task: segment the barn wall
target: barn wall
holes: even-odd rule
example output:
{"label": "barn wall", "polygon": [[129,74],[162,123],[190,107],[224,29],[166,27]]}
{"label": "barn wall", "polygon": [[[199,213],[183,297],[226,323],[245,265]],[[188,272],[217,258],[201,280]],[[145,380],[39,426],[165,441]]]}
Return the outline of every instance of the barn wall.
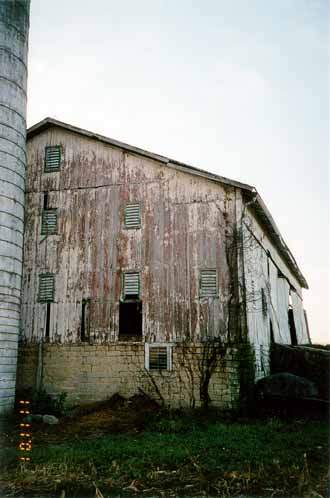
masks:
{"label": "barn wall", "polygon": [[[173,367],[172,371],[156,372],[148,372],[144,367],[144,345],[140,343],[111,343],[107,345],[67,344],[44,344],[43,363],[43,386],[47,392],[55,395],[66,391],[69,404],[80,404],[107,399],[117,392],[126,397],[139,393],[141,389],[154,399],[172,407],[201,407],[200,391],[203,353],[205,345],[196,343],[173,347]],[[225,348],[220,355],[209,385],[210,405],[223,409],[237,409],[241,406],[242,396],[241,388],[243,378],[245,384],[251,374],[251,351],[247,345],[238,344]],[[17,389],[21,390],[35,387],[38,353],[38,344],[31,344],[21,346],[18,359],[18,372]]]}
{"label": "barn wall", "polygon": [[243,222],[244,268],[246,291],[248,329],[249,339],[255,348],[256,367],[255,369],[257,378],[267,375],[270,371],[269,358],[271,339],[271,326],[274,340],[278,344],[291,344],[291,339],[288,320],[289,296],[290,288],[292,299],[298,344],[309,342],[303,311],[302,292],[301,286],[281,256],[266,232],[259,224],[251,210],[248,209]]}
{"label": "barn wall", "polygon": [[[55,273],[55,299],[51,306],[50,342],[77,342],[79,337],[83,299],[90,299],[91,342],[117,341],[118,337],[118,322],[122,272],[135,269],[141,271],[143,311],[143,336],[146,341],[169,341],[198,340],[203,337],[221,337],[223,341],[227,341],[228,309],[228,286],[233,273],[229,271],[226,253],[230,239],[225,232],[231,232],[236,220],[236,211],[239,198],[235,188],[175,170],[154,161],[58,128],[52,128],[32,138],[28,144],[27,215],[25,234],[23,293],[23,339],[38,342],[44,333],[46,317],[46,305],[38,302],[38,277],[41,272]],[[49,206],[58,209],[58,235],[40,236],[43,191],[49,192]],[[219,278],[219,297],[199,299],[199,271],[206,268],[217,268]],[[63,164],[60,172],[43,173],[45,146],[61,144],[63,149]],[[142,228],[128,230],[124,228],[124,204],[130,201],[140,201],[142,212]]]}

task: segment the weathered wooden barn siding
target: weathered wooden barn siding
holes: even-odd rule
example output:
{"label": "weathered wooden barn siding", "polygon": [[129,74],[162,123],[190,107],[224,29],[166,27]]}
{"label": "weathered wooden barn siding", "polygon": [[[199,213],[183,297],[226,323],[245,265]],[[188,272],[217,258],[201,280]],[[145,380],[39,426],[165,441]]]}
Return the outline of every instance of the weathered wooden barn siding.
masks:
{"label": "weathered wooden barn siding", "polygon": [[[249,207],[243,221],[244,268],[246,291],[247,311],[248,333],[250,342],[254,345],[256,357],[256,376],[261,377],[269,372],[269,350],[271,342],[270,320],[272,325],[275,342],[281,344],[291,344],[291,339],[288,321],[289,293],[290,287],[296,307],[294,314],[298,344],[309,343],[306,325],[302,320],[303,312],[302,291],[301,286],[277,250],[266,231],[260,224]],[[263,308],[262,297],[262,289],[266,299],[266,307]],[[279,272],[284,276],[279,278]]]}
{"label": "weathered wooden barn siding", "polygon": [[[227,309],[229,274],[226,253],[225,229],[232,229],[241,201],[239,190],[167,167],[158,162],[58,128],[52,128],[32,138],[28,143],[27,214],[25,233],[23,319],[23,338],[34,341],[42,336],[45,325],[46,304],[38,303],[38,275],[45,271],[55,273],[55,301],[51,306],[51,320],[50,341],[71,342],[79,339],[82,299],[91,298],[91,336],[95,342],[117,340],[122,271],[135,269],[141,271],[143,311],[143,334],[146,341],[181,341],[186,339],[197,340],[206,335],[227,337]],[[204,268],[218,268],[220,297],[199,299],[199,271]],[[49,207],[58,208],[58,234],[46,237],[39,235],[44,191],[49,191]],[[63,164],[60,172],[44,173],[44,146],[61,144],[63,149]],[[142,224],[141,229],[124,229],[124,205],[130,201],[141,202]]]}

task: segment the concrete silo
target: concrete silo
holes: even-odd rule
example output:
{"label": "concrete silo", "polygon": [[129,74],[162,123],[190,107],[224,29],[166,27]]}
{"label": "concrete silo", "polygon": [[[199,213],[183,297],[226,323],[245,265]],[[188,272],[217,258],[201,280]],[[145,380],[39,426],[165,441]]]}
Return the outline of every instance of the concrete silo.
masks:
{"label": "concrete silo", "polygon": [[0,0],[0,414],[14,407],[17,349],[18,343],[20,312],[23,240],[25,175],[26,165],[26,100],[27,78],[27,62],[29,19],[30,0]]}

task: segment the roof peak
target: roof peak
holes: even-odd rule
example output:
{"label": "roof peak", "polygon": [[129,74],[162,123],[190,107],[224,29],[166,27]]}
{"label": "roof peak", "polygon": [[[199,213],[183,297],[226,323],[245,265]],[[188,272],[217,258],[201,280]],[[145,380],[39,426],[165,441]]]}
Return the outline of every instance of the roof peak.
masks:
{"label": "roof peak", "polygon": [[120,148],[122,148],[130,152],[147,157],[166,164],[170,164],[184,169],[188,172],[203,176],[211,180],[231,185],[231,186],[241,188],[250,192],[256,190],[253,186],[212,173],[198,168],[189,164],[175,160],[165,156],[151,152],[146,150],[111,138],[55,119],[51,117],[46,117],[46,118],[27,129],[27,139],[31,138],[52,126],[58,127],[108,144]]}
{"label": "roof peak", "polygon": [[232,187],[242,189],[254,203],[257,216],[265,223],[275,241],[277,247],[293,273],[296,277],[302,287],[308,288],[307,283],[298,266],[293,256],[285,242],[277,226],[264,202],[255,187],[211,173],[188,164],[171,159],[165,156],[159,155],[151,152],[99,134],[69,124],[50,117],[46,118],[27,129],[27,140],[53,126],[61,128],[73,133],[81,135],[127,151],[162,163],[170,167],[181,171],[187,173],[202,177],[212,181],[232,186]]}

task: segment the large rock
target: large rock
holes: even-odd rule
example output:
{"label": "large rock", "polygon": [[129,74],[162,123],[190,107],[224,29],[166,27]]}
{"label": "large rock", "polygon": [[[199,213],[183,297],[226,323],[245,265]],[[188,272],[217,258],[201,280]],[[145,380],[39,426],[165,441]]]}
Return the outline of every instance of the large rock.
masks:
{"label": "large rock", "polygon": [[318,397],[324,400],[330,401],[330,350],[321,349],[303,346],[295,346],[279,344],[274,343],[271,348],[271,369],[273,374],[277,373],[286,372],[306,378],[315,383],[318,387]]}
{"label": "large rock", "polygon": [[43,420],[43,415],[39,414],[35,414],[37,415],[32,415],[32,421],[38,422],[42,422]]}
{"label": "large rock", "polygon": [[277,373],[279,374],[270,375],[259,380],[256,385],[257,395],[260,398],[276,398],[295,399],[318,398],[318,388],[314,383],[305,378],[288,373]]}
{"label": "large rock", "polygon": [[44,415],[43,418],[43,422],[52,425],[60,423],[56,416],[50,415]]}

